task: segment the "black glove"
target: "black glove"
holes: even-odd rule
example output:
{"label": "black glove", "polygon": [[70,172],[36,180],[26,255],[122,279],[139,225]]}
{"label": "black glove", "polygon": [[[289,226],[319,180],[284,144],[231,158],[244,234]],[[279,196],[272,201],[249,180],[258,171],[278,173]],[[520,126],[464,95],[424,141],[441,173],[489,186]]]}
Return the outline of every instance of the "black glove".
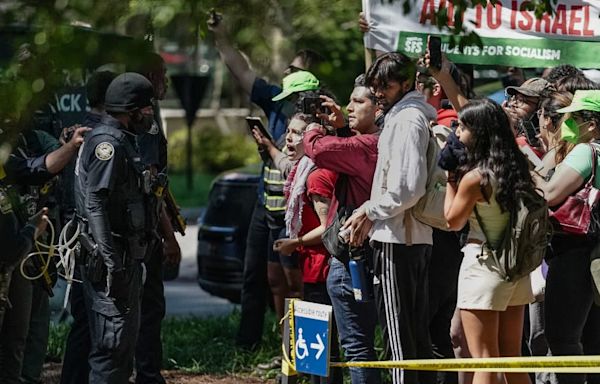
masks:
{"label": "black glove", "polygon": [[438,162],[438,166],[443,169],[447,171],[454,171],[465,161],[466,155],[466,149],[463,143],[461,143],[455,133],[456,132],[451,132],[446,141],[446,146],[442,150],[439,157]]}
{"label": "black glove", "polygon": [[108,287],[108,291],[107,296],[116,300],[127,300],[129,295],[129,284],[126,273],[123,271],[108,273],[107,278]]}

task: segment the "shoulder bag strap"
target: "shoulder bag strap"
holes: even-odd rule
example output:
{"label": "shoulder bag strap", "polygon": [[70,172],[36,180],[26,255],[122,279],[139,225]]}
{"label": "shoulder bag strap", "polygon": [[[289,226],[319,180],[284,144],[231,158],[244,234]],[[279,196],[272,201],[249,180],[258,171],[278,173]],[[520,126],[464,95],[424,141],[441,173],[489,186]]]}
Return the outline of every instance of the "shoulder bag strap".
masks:
{"label": "shoulder bag strap", "polygon": [[489,246],[489,237],[485,228],[485,226],[481,217],[478,211],[476,206],[474,207],[474,211],[476,218],[476,219],[483,233],[486,240],[487,245]]}
{"label": "shoulder bag strap", "polygon": [[335,188],[336,197],[338,201],[338,213],[340,209],[345,209],[347,204],[348,196],[348,175],[343,173],[338,174],[338,179],[336,183]]}
{"label": "shoulder bag strap", "polygon": [[592,144],[594,143],[589,143],[589,145],[592,151],[592,167],[591,176],[587,183],[585,187],[591,186],[594,187],[594,183],[596,171],[597,161],[597,154],[598,156],[596,145]]}

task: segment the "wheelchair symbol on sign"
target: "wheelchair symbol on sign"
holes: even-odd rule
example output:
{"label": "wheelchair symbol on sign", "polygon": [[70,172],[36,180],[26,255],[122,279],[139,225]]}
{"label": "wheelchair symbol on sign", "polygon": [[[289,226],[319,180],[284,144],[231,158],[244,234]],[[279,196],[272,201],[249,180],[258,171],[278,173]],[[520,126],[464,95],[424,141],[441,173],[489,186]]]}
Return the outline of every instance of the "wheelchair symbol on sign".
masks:
{"label": "wheelchair symbol on sign", "polygon": [[[303,339],[303,329],[299,327],[298,332],[298,339],[295,346],[296,357],[301,360],[308,356],[309,354],[308,348],[305,339]],[[300,350],[303,350],[303,353],[300,353]]]}

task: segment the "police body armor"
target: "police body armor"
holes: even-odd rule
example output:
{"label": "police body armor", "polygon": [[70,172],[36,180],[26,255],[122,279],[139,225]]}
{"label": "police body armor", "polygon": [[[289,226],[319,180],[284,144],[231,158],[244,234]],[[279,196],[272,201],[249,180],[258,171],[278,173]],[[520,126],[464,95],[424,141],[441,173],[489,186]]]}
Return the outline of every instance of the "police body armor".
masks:
{"label": "police body armor", "polygon": [[[145,170],[140,158],[133,146],[128,140],[125,133],[115,128],[103,126],[96,127],[89,135],[89,139],[97,135],[108,135],[116,139],[125,148],[129,175],[134,177],[127,177],[127,182],[116,185],[111,194],[111,204],[107,204],[108,218],[114,242],[118,250],[123,252],[121,257],[139,261],[144,259],[147,249],[155,239],[149,235],[152,231],[150,218],[147,212],[148,196],[153,193],[152,188],[152,182],[148,180],[149,175]],[[87,274],[89,280],[94,283],[104,280],[106,275],[106,269],[103,258],[98,254],[96,245],[83,215],[77,215],[83,222],[84,229],[79,239],[85,254]],[[83,208],[78,200],[78,211]]]}

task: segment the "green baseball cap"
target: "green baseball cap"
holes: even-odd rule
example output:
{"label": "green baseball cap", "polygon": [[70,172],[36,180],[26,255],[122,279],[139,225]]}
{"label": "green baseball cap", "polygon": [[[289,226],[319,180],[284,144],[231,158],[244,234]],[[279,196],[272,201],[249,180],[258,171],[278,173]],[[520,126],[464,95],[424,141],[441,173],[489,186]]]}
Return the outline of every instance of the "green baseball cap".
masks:
{"label": "green baseball cap", "polygon": [[283,91],[274,97],[273,96],[272,101],[278,101],[284,99],[294,93],[304,91],[311,91],[319,89],[319,80],[311,73],[307,71],[297,71],[283,78]]}
{"label": "green baseball cap", "polygon": [[573,99],[570,105],[566,107],[557,110],[558,113],[576,112],[577,111],[585,110],[597,112],[600,112],[600,90],[577,90],[574,95]]}

